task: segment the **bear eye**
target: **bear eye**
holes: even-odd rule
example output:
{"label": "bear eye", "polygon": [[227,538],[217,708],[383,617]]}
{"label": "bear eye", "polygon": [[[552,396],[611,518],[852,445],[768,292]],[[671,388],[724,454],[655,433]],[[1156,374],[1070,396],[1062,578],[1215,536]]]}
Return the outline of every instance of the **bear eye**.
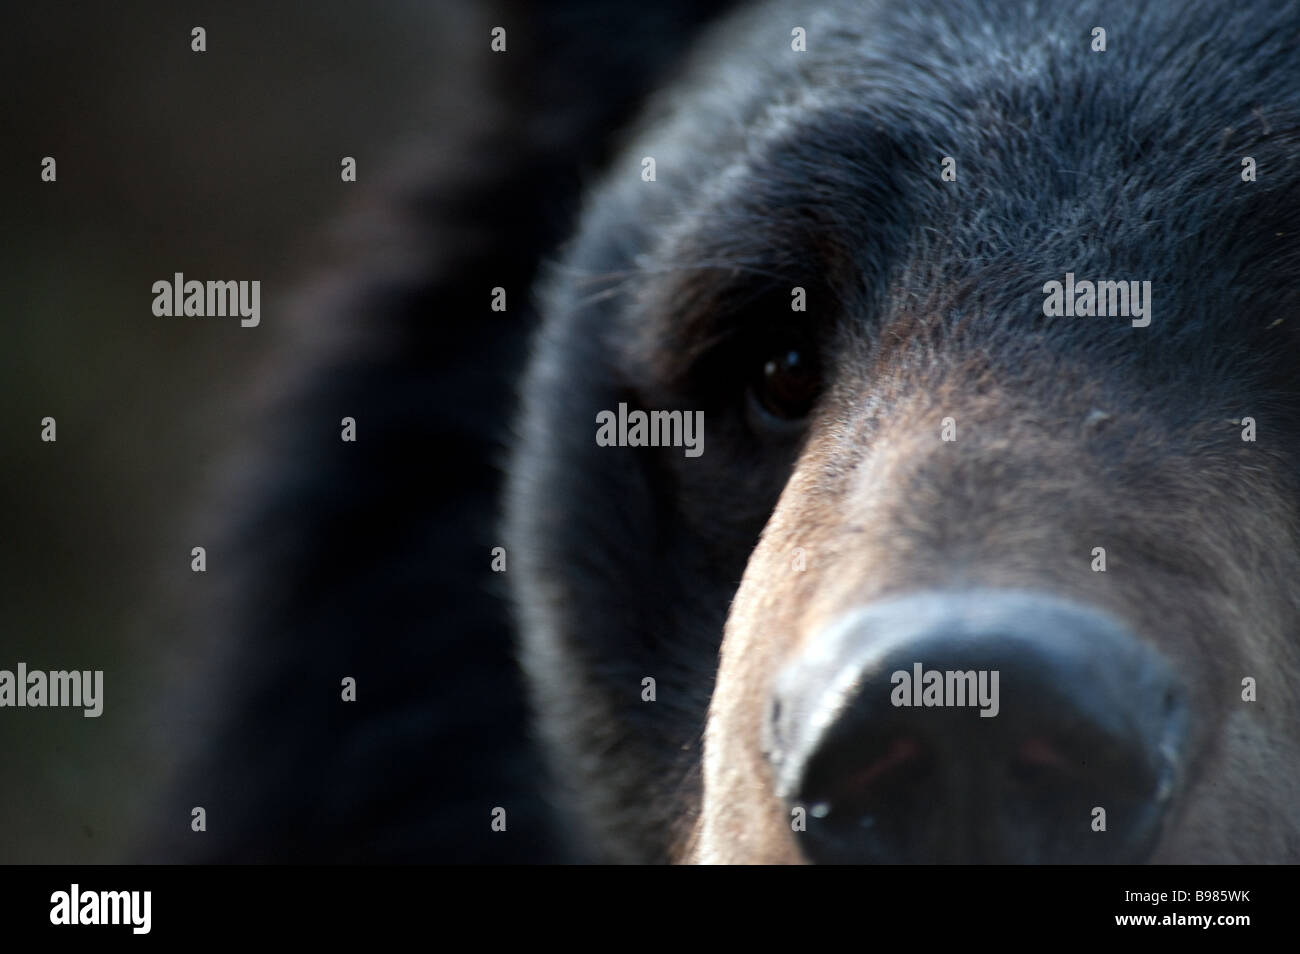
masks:
{"label": "bear eye", "polygon": [[750,387],[750,396],[761,412],[781,422],[798,422],[809,414],[820,393],[821,387],[821,372],[815,355],[810,349],[794,346],[784,346],[769,353],[761,362],[756,376]]}

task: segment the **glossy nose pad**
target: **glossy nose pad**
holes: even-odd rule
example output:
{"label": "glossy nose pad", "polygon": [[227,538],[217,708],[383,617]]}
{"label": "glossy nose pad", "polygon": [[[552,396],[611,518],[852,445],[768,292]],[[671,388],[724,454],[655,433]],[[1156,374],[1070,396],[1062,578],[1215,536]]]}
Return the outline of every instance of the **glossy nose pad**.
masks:
{"label": "glossy nose pad", "polygon": [[864,607],[837,619],[776,677],[763,741],[781,799],[806,812],[806,830],[795,835],[807,859],[817,862],[1014,862],[1031,863],[1130,862],[1143,859],[1154,846],[1181,772],[1187,717],[1185,689],[1166,660],[1109,615],[1043,594],[1015,591],[981,590],[917,594]]}

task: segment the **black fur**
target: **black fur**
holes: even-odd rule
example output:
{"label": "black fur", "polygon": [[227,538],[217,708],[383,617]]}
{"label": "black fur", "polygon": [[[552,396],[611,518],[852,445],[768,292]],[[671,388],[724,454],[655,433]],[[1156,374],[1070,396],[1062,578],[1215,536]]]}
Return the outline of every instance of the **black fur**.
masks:
{"label": "black fur", "polygon": [[[300,302],[293,342],[265,371],[274,397],[254,412],[266,423],[250,458],[235,462],[230,487],[212,515],[222,534],[210,547],[210,597],[189,616],[211,644],[167,710],[163,745],[193,749],[160,807],[151,810],[141,858],[196,861],[372,861],[529,862],[579,857],[548,804],[501,584],[490,571],[491,549],[504,542],[498,528],[498,484],[525,338],[534,321],[529,292],[538,263],[570,229],[580,188],[652,83],[673,63],[694,28],[722,4],[658,4],[648,12],[577,0],[563,4],[503,4],[488,17],[466,14],[467,35],[455,40],[482,51],[485,88],[431,70],[431,81],[464,84],[464,114],[441,118],[437,154],[419,168],[378,223],[362,212],[353,226],[360,235],[377,237],[357,269],[326,278]],[[490,54],[488,34],[475,30],[484,18],[507,28],[508,53]],[[508,838],[488,827],[495,806],[508,809]],[[358,443],[339,441],[341,417],[358,420]],[[358,679],[358,702],[340,703],[342,677]],[[190,832],[191,807],[207,809],[208,832]],[[508,290],[507,313],[488,308],[495,285]]]}
{"label": "black fur", "polygon": [[[641,131],[590,192],[575,241],[544,277],[542,312],[514,447],[503,448],[533,311],[526,291],[569,231],[589,171],[609,162],[612,140],[709,13],[690,3],[648,15],[611,4],[598,28],[586,3],[507,20],[513,49],[492,100],[506,108],[491,136],[449,131],[451,153],[405,205],[419,268],[343,281],[349,297],[311,320],[343,326],[342,345],[312,355],[273,420],[224,553],[241,571],[214,623],[242,695],[222,700],[168,806],[178,834],[156,850],[161,856],[221,860],[668,860],[688,835],[698,806],[700,745],[727,605],[798,452],[799,439],[755,435],[742,399],[754,356],[782,333],[790,285],[808,287],[811,334],[840,388],[854,387],[881,359],[880,327],[918,316],[890,360],[923,363],[945,348],[1007,372],[1092,379],[1134,401],[1154,392],[1170,417],[1212,402],[1222,418],[1255,406],[1271,428],[1296,432],[1295,322],[1279,335],[1265,326],[1295,310],[1300,259],[1300,8],[1294,3],[1109,4],[1084,2],[822,2],[752,8],[712,30],[688,76],[652,102]],[[1104,337],[1086,323],[1035,326],[1044,280],[1066,272],[1149,279],[1165,290],[1149,335]],[[632,454],[594,445],[595,413],[623,401],[647,408],[703,408],[708,422],[705,456],[688,462],[678,448]],[[574,832],[547,806],[508,619],[488,568],[490,547],[505,543],[525,658]],[[509,458],[509,518],[500,532],[498,461]],[[1265,175],[1249,189],[1237,182],[1239,156],[1254,155]],[[184,823],[191,804],[208,807],[210,833],[192,837]],[[360,702],[338,704],[341,676],[357,676]],[[341,416],[358,418],[359,444],[338,442]],[[509,809],[509,836],[489,832],[489,810]],[[488,311],[488,290],[508,288],[510,313]],[[1089,30],[1106,27],[1110,51],[1089,53]],[[959,181],[939,181],[941,157],[957,157]],[[808,29],[808,53],[790,51],[791,27]],[[658,680],[658,703],[640,702],[641,677]],[[643,155],[656,157],[658,182],[640,180]]]}
{"label": "black fur", "polygon": [[[789,443],[759,443],[745,426],[743,395],[763,339],[779,343],[794,284],[809,288],[807,326],[847,403],[884,400],[895,368],[951,368],[959,360],[981,360],[999,380],[1027,379],[1043,397],[1087,383],[1119,405],[1149,406],[1187,440],[1175,453],[1198,453],[1189,419],[1226,421],[1258,407],[1287,447],[1297,448],[1296,327],[1279,334],[1275,319],[1296,313],[1300,250],[1300,6],[1293,4],[1002,2],[822,3],[762,6],[719,28],[674,96],[667,120],[648,125],[595,193],[573,249],[546,285],[546,318],[525,397],[524,437],[512,464],[512,542],[527,558],[514,582],[544,719],[573,800],[611,858],[661,861],[687,837],[699,796],[700,745],[724,620],[739,577],[794,460]],[[1042,322],[1043,285],[1066,272],[1153,280],[1161,314],[1139,335],[1114,318]],[[688,462],[679,449],[622,451],[593,444],[595,414],[621,401],[647,408],[703,408],[708,422],[706,454]],[[1269,173],[1248,187],[1238,178],[1244,154]],[[642,704],[637,687],[645,674],[659,679],[657,704]],[[658,182],[640,182],[635,165],[644,154],[657,159]],[[792,53],[788,40],[794,24],[808,28],[808,53]],[[1108,29],[1109,51],[1089,51],[1092,27]],[[939,181],[944,156],[958,158],[958,181]]]}

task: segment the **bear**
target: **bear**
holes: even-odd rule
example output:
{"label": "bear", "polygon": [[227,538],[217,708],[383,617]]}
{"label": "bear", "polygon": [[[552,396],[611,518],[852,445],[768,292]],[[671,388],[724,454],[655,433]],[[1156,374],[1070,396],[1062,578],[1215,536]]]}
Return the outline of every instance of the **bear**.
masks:
{"label": "bear", "polygon": [[[525,661],[561,782],[607,856],[620,861],[787,862],[1251,862],[1300,860],[1295,680],[1268,678],[1297,665],[1297,381],[1295,216],[1300,213],[1298,8],[1191,3],[1122,11],[1083,3],[821,4],[748,10],[707,40],[669,115],[643,127],[592,197],[572,248],[542,289],[544,323],[524,388],[522,436],[509,467],[509,523]],[[620,406],[703,410],[705,452],[593,442],[592,421]],[[1001,708],[928,704],[902,681],[923,670],[1000,676]],[[643,156],[655,158],[656,182],[631,174]],[[1078,281],[1075,312],[1053,306]],[[1243,156],[1274,179],[1243,176]],[[807,51],[783,41],[802,25]]]}
{"label": "bear", "polygon": [[[1300,861],[1300,460],[1296,273],[1300,262],[1300,8],[1293,4],[1188,2],[1119,9],[1099,2],[811,2],[679,8],[595,36],[558,14],[552,32],[506,27],[540,62],[580,48],[611,75],[598,97],[567,67],[532,91],[495,133],[430,171],[414,193],[410,270],[342,279],[306,308],[302,335],[322,336],[320,314],[336,314],[340,342],[306,350],[224,512],[238,566],[217,595],[207,714],[187,736],[196,749],[169,795],[156,856],[185,860],[597,861],[627,863],[1244,863]],[[208,831],[188,830],[189,806],[208,805]],[[356,418],[356,446],[338,444],[341,417]],[[342,678],[355,677],[355,702],[339,701]]]}

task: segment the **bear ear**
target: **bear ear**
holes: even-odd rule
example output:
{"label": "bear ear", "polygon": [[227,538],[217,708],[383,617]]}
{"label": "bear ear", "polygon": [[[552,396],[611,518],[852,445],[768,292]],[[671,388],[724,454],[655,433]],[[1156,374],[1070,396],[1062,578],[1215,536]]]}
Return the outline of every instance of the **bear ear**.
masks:
{"label": "bear ear", "polygon": [[[437,149],[384,188],[383,209],[343,225],[360,243],[345,271],[329,273],[298,299],[289,342],[266,370],[241,428],[253,434],[198,519],[208,558],[201,598],[187,593],[176,629],[205,637],[180,649],[186,678],[155,719],[175,734],[158,739],[159,762],[181,766],[143,822],[141,861],[551,861],[572,858],[568,837],[547,807],[499,572],[511,566],[497,531],[498,472],[531,315],[529,291],[538,262],[566,237],[585,177],[606,159],[612,141],[704,22],[729,4],[679,0],[651,4],[520,0],[487,10],[465,3],[465,35],[444,40],[482,51],[476,68],[427,80],[460,88],[460,112],[431,118]],[[196,837],[185,822],[202,805],[212,831]],[[508,806],[510,838],[492,827],[495,806]],[[496,51],[486,23],[506,28],[505,50]]]}

